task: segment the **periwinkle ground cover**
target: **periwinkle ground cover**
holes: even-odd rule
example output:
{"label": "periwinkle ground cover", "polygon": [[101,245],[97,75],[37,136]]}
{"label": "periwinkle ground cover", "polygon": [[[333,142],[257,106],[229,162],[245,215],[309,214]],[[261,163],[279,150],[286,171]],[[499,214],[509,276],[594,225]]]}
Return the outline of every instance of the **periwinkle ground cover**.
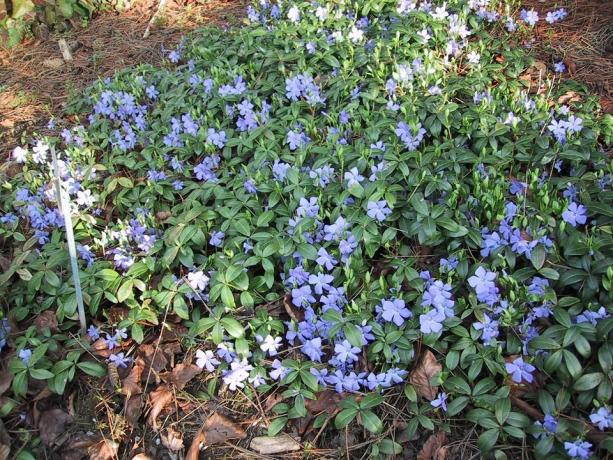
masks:
{"label": "periwinkle ground cover", "polygon": [[[575,83],[562,83],[551,73],[537,93],[520,77],[532,63],[525,51],[508,43],[542,19],[532,10],[514,16],[499,3],[484,1],[429,2],[364,0],[339,4],[296,2],[270,3],[264,0],[248,9],[250,25],[223,35],[213,28],[196,34],[168,54],[168,66],[129,69],[97,84],[71,107],[84,121],[80,126],[57,126],[58,137],[34,137],[12,153],[10,165],[19,171],[3,180],[0,234],[13,262],[0,278],[3,307],[23,324],[44,310],[56,311],[61,331],[40,336],[32,326],[14,340],[19,354],[12,362],[14,395],[24,396],[30,378],[47,380],[51,389],[61,393],[77,367],[96,376],[104,371],[79,352],[51,359],[59,341],[75,347],[68,333],[76,327],[76,299],[67,263],[62,219],[51,187],[50,148],[57,150],[65,189],[71,198],[85,300],[93,322],[90,338],[102,336],[112,352],[128,335],[137,342],[168,312],[176,314],[190,327],[185,342],[196,348],[197,366],[221,376],[212,391],[268,392],[280,387],[284,398],[268,431],[278,433],[290,419],[306,415],[305,401],[327,386],[347,396],[331,430],[358,423],[374,434],[389,433],[371,441],[371,457],[399,451],[382,404],[390,388],[400,386],[405,393],[409,438],[418,430],[448,429],[457,417],[478,425],[478,447],[486,452],[508,443],[526,443],[538,458],[595,458],[612,443],[599,433],[611,429],[613,236],[612,162],[604,150],[611,145],[612,121]],[[431,383],[441,389],[434,398],[419,394],[407,378],[426,348],[432,350],[443,368]],[[115,325],[105,320],[105,310],[117,303],[129,307],[128,318]],[[543,416],[536,421],[512,405],[510,395],[526,402]],[[109,359],[119,367],[130,366],[130,355],[114,352]],[[285,302],[291,316],[270,313],[270,308]],[[552,8],[546,22],[563,20],[565,11]],[[582,92],[568,104],[558,98],[570,90]]]}

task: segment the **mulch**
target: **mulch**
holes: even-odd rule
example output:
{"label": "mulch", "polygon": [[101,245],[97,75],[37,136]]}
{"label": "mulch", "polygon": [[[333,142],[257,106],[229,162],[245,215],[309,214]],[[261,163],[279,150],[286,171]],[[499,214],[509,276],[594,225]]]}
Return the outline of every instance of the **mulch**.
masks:
{"label": "mulch", "polygon": [[[244,16],[247,0],[204,0],[200,2],[183,3],[178,0],[169,1],[160,18],[160,22],[153,26],[148,37],[143,40],[143,34],[158,5],[157,0],[140,0],[127,11],[102,13],[93,19],[86,27],[76,28],[67,33],[49,35],[41,39],[33,39],[17,47],[9,49],[0,45],[0,157],[15,146],[24,132],[35,130],[44,132],[47,121],[53,116],[61,116],[65,103],[70,96],[81,91],[97,79],[112,76],[116,70],[135,66],[142,63],[157,64],[162,60],[162,48],[171,49],[178,43],[183,35],[203,25],[213,25],[227,27],[238,22]],[[73,61],[64,62],[57,41],[62,38],[66,40],[72,52]]]}

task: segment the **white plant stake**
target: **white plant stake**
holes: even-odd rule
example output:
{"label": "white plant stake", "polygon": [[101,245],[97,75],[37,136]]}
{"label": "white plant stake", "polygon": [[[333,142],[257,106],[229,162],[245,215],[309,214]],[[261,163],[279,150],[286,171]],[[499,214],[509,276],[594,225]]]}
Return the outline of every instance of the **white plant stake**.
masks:
{"label": "white plant stake", "polygon": [[68,249],[75,288],[78,309],[78,313],[82,334],[86,334],[86,321],[79,272],[78,262],[76,252],[76,247],[73,230],[71,217],[70,206],[67,195],[62,187],[55,149],[51,147],[52,160],[53,166],[53,171],[55,178],[56,195],[59,209],[64,219]]}

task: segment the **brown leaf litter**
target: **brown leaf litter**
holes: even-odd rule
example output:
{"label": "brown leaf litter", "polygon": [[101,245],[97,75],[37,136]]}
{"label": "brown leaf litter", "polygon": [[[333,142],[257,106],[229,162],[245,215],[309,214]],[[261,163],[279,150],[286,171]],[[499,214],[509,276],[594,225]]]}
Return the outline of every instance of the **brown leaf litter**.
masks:
{"label": "brown leaf litter", "polygon": [[436,398],[438,391],[438,386],[431,384],[432,380],[442,371],[442,365],[438,363],[435,356],[430,350],[425,350],[419,363],[411,372],[409,377],[409,381],[415,388],[417,394],[431,401]]}
{"label": "brown leaf litter", "polygon": [[231,439],[242,439],[246,437],[246,432],[237,424],[225,416],[215,411],[205,422],[194,438],[190,447],[185,457],[185,460],[198,460],[201,443],[207,446],[218,444],[222,444]]}
{"label": "brown leaf litter", "polygon": [[447,434],[443,431],[439,431],[431,435],[430,435],[417,455],[417,460],[445,460],[447,449],[446,442],[447,444]]}

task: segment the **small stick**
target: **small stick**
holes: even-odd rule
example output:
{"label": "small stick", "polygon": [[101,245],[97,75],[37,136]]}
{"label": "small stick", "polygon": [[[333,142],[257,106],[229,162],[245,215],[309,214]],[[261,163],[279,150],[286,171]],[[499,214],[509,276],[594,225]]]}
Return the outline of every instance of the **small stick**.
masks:
{"label": "small stick", "polygon": [[67,196],[62,187],[55,148],[51,147],[52,160],[53,164],[53,171],[55,178],[56,197],[58,203],[58,207],[64,219],[68,249],[70,258],[72,272],[75,288],[81,332],[82,334],[86,334],[86,321],[79,272],[78,262],[76,252],[76,248],[69,204]]}
{"label": "small stick", "polygon": [[143,35],[143,39],[145,39],[149,36],[151,27],[163,9],[167,1],[168,0],[160,0],[157,8],[156,11],[150,20]]}

